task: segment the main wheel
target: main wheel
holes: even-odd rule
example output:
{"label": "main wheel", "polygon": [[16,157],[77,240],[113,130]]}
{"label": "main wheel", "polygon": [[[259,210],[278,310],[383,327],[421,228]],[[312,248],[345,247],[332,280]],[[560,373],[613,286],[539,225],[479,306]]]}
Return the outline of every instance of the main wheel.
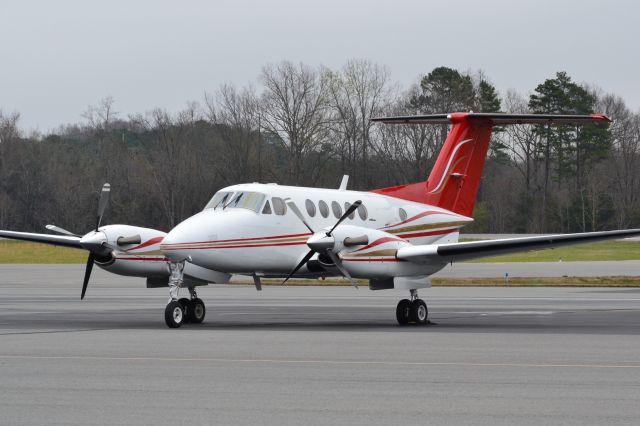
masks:
{"label": "main wheel", "polygon": [[400,325],[404,325],[408,324],[410,319],[410,315],[411,301],[407,299],[403,299],[398,302],[396,312],[396,316],[397,320]]}
{"label": "main wheel", "polygon": [[189,321],[197,324],[202,323],[205,317],[206,311],[204,302],[200,298],[195,298],[189,302],[188,315]]}
{"label": "main wheel", "polygon": [[411,303],[410,314],[410,321],[419,324],[427,324],[428,311],[426,303],[421,299],[416,299]]}
{"label": "main wheel", "polygon": [[190,299],[186,298],[180,298],[178,301],[182,307],[184,315],[184,323],[189,322],[191,321],[190,316],[191,318],[191,303]]}
{"label": "main wheel", "polygon": [[180,327],[183,323],[185,318],[185,313],[183,309],[181,304],[177,301],[172,301],[168,303],[165,309],[165,322],[169,328],[176,328]]}

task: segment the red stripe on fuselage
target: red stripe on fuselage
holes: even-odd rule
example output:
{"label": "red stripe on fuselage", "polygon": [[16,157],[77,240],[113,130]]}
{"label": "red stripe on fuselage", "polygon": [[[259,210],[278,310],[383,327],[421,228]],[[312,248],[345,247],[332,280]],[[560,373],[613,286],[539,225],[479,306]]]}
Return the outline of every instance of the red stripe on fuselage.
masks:
{"label": "red stripe on fuselage", "polygon": [[168,246],[170,247],[178,245],[180,246],[185,245],[205,244],[210,243],[235,242],[255,240],[257,241],[284,238],[290,238],[295,237],[308,236],[313,235],[310,233],[304,233],[300,234],[295,234],[281,235],[265,237],[243,238],[238,239],[216,240],[204,241],[183,243],[167,244],[163,244],[163,246]]}
{"label": "red stripe on fuselage", "polygon": [[162,250],[198,250],[215,249],[238,248],[245,248],[268,247],[281,246],[302,245],[306,244],[306,241],[302,241],[300,242],[288,242],[284,243],[262,244],[254,244],[218,246],[200,246],[178,247],[168,247],[170,248],[163,247]]}
{"label": "red stripe on fuselage", "polygon": [[414,221],[423,217],[430,216],[428,215],[440,214],[452,216],[456,216],[456,215],[443,212],[433,211],[426,211],[403,221],[398,223],[386,226],[379,229],[383,230],[387,229],[404,224],[410,222]]}

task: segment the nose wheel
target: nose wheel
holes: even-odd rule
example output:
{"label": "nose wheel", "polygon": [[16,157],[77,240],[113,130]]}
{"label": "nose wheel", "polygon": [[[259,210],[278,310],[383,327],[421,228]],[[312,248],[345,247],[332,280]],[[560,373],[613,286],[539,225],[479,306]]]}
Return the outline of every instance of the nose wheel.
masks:
{"label": "nose wheel", "polygon": [[165,309],[165,323],[170,328],[179,328],[185,323],[191,323],[198,324],[202,323],[205,317],[206,311],[204,302],[198,297],[194,287],[188,287],[190,298],[178,298],[178,292],[184,282],[183,278],[184,262],[180,263],[169,263],[171,274],[169,284],[169,291],[170,297]]}
{"label": "nose wheel", "polygon": [[411,323],[423,325],[428,323],[428,309],[426,304],[423,300],[418,298],[417,290],[410,290],[411,294],[411,299],[403,299],[397,304],[396,315],[397,320],[400,325],[406,325]]}

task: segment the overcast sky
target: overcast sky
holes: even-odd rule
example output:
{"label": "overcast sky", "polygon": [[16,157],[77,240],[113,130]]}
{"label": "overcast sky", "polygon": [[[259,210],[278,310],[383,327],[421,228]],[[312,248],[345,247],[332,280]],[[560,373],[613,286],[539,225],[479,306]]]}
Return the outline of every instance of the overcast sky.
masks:
{"label": "overcast sky", "polygon": [[623,0],[615,1],[569,0],[506,1],[496,0],[417,1],[405,0],[373,1],[328,0],[214,1],[93,1],[89,0],[63,1],[0,0],[0,108],[5,112],[20,111],[22,127],[45,132],[62,124],[80,122],[87,106],[110,94],[115,100],[115,109],[124,115],[160,106],[176,112],[190,100],[201,100],[205,91],[213,92],[223,81],[244,84],[255,81],[263,64],[285,60],[338,68],[349,58],[365,58],[389,66],[393,79],[406,87],[436,66],[444,65],[463,70],[482,69],[502,93],[511,88],[527,93],[559,70],[566,70],[576,81],[599,85],[603,90],[620,94],[634,111],[640,109],[640,89],[639,78],[640,2]]}

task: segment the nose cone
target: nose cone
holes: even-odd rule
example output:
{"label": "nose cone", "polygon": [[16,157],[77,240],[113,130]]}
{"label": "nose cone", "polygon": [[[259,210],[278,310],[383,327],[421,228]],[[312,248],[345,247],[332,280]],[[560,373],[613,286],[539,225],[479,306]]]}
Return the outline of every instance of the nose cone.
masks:
{"label": "nose cone", "polygon": [[190,259],[192,252],[200,247],[206,238],[202,235],[205,234],[201,213],[182,222],[172,229],[165,237],[160,245],[160,249],[165,256],[170,259],[177,262]]}

